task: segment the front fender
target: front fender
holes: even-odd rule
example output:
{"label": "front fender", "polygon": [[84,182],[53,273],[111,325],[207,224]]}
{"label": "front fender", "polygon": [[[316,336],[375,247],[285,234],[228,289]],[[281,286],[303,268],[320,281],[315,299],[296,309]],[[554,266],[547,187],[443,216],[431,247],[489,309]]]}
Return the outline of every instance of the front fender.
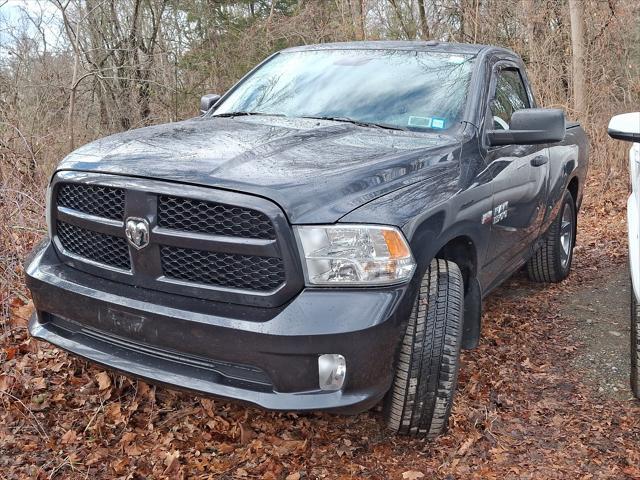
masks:
{"label": "front fender", "polygon": [[409,243],[414,256],[418,264],[417,275],[424,272],[431,261],[447,242],[458,237],[467,237],[474,245],[476,264],[474,270],[478,271],[484,259],[489,239],[491,226],[483,222],[483,215],[492,210],[492,195],[490,183],[476,183],[463,190],[459,190],[458,177],[452,172],[450,176],[446,176],[421,182],[376,199],[342,218],[341,222],[358,223],[377,223],[397,226],[401,228]]}

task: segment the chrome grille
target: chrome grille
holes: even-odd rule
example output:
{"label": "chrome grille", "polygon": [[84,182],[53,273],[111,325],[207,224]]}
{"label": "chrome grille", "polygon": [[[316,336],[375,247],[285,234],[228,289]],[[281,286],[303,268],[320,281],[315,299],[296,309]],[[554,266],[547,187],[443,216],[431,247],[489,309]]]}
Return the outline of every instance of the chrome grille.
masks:
{"label": "chrome grille", "polygon": [[276,288],[284,282],[285,274],[282,259],[278,258],[228,254],[162,246],[161,251],[162,266],[164,274],[171,278],[220,286],[252,290],[268,291]]}
{"label": "chrome grille", "polygon": [[[288,301],[303,285],[303,277],[291,228],[279,208],[267,199],[203,187],[179,185],[155,180],[131,179],[116,175],[67,172],[58,172],[52,184],[53,193],[52,234],[54,243],[63,261],[78,269],[116,281],[150,289],[231,303],[246,303],[256,306],[276,307]],[[149,230],[149,244],[141,248],[133,248],[125,238],[125,223],[128,218],[146,219]]]}

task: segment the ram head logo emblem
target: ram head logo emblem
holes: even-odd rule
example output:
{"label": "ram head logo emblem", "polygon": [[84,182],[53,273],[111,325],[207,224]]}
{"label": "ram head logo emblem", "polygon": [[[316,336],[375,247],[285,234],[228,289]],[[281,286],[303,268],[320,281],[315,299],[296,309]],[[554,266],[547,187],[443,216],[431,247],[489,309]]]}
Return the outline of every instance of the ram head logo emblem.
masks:
{"label": "ram head logo emblem", "polygon": [[141,249],[147,246],[149,242],[149,225],[146,219],[131,217],[126,219],[125,230],[126,238],[133,247],[137,249]]}

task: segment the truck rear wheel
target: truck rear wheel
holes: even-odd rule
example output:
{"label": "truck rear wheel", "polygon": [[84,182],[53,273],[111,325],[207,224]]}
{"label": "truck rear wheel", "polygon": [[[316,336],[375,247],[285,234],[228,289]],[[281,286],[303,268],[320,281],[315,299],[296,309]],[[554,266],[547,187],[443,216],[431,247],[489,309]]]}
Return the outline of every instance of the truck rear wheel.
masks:
{"label": "truck rear wheel", "polygon": [[546,234],[542,247],[538,249],[527,263],[527,271],[530,279],[537,282],[548,283],[556,283],[561,281],[569,275],[575,242],[576,224],[576,209],[573,197],[568,190],[564,196],[559,213]]}
{"label": "truck rear wheel", "polygon": [[434,438],[446,430],[457,384],[463,328],[464,296],[463,278],[457,265],[450,261],[434,259],[425,273],[407,325],[396,367],[394,382],[385,400],[385,415],[388,428],[398,434]]}
{"label": "truck rear wheel", "polygon": [[640,398],[640,388],[638,374],[638,369],[640,357],[640,340],[639,336],[640,330],[640,312],[638,308],[638,305],[632,283],[630,290],[631,301],[630,322],[630,373],[630,383],[633,394],[638,398]]}

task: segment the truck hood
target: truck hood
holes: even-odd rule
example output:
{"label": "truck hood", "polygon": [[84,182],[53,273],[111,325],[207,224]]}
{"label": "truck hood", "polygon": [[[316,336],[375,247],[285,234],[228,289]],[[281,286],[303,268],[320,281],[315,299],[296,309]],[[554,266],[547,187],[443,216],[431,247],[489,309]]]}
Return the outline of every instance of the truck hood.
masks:
{"label": "truck hood", "polygon": [[361,127],[347,123],[278,117],[252,116],[229,118],[201,118],[133,130],[109,136],[83,146],[69,155],[60,164],[57,170],[75,170],[151,178],[250,193],[271,199],[283,209],[292,223],[332,223],[356,208],[382,195],[424,179],[435,181],[459,159],[455,152],[461,140],[449,136]]}

